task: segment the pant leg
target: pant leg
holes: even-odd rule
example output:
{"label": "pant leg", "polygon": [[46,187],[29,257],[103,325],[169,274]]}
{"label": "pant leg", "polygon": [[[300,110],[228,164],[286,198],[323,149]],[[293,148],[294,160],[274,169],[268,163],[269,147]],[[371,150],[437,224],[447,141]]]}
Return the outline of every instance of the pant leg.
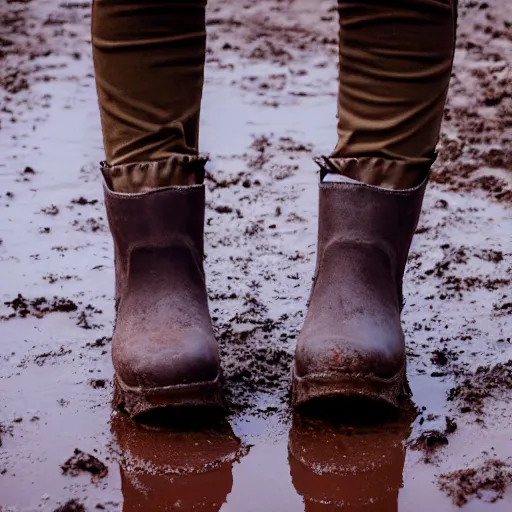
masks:
{"label": "pant leg", "polygon": [[205,0],[94,0],[92,26],[93,55],[105,150],[108,163],[106,167],[108,178],[112,178],[114,190],[129,192],[175,183],[181,164],[197,159],[199,117],[202,94],[206,36],[205,21]]}
{"label": "pant leg", "polygon": [[[452,67],[455,44],[456,12],[456,0],[338,0],[340,20],[340,32],[338,128],[338,142],[329,161],[341,173],[362,181],[391,188],[408,188],[422,181],[435,158],[435,153]],[[371,165],[359,165],[355,159],[373,158]]]}

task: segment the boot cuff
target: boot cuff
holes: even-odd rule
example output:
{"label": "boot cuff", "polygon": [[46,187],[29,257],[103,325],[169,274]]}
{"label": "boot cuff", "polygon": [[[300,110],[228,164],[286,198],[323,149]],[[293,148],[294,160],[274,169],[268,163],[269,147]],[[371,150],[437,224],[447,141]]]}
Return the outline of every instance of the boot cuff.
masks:
{"label": "boot cuff", "polygon": [[424,158],[411,161],[404,161],[388,159],[377,157],[345,158],[329,157],[324,156],[314,159],[320,168],[320,179],[321,183],[328,174],[342,176],[371,185],[394,190],[413,188],[422,183],[428,174],[431,167],[435,160],[435,156],[431,159]]}
{"label": "boot cuff", "polygon": [[120,193],[139,193],[170,186],[181,186],[203,184],[205,172],[204,167],[208,160],[207,156],[175,154],[164,160],[138,162],[116,165],[111,165],[106,162],[101,162],[101,170],[109,189]]}

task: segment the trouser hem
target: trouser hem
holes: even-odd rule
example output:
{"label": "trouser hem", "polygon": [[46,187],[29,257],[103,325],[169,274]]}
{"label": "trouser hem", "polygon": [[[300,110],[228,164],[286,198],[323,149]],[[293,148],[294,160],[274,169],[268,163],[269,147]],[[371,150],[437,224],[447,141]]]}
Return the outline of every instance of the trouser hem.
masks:
{"label": "trouser hem", "polygon": [[391,189],[409,189],[415,187],[424,180],[436,158],[436,154],[431,158],[421,158],[409,161],[376,157],[345,158],[321,156],[314,159],[320,168],[320,182],[329,174],[339,175],[374,186]]}
{"label": "trouser hem", "polygon": [[131,193],[138,193],[164,187],[203,184],[205,173],[204,167],[209,158],[204,155],[185,155],[176,153],[162,160],[134,162],[125,164],[112,165],[107,162],[100,162],[101,170],[108,188],[116,192]]}

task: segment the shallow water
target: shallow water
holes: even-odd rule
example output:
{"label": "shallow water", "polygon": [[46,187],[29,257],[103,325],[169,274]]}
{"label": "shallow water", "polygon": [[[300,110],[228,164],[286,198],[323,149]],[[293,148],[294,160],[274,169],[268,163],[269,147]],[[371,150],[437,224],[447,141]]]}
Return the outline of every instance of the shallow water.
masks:
{"label": "shallow water", "polygon": [[[230,412],[227,418],[210,422],[206,415],[144,428],[110,409],[112,375],[109,348],[113,311],[113,263],[96,162],[103,158],[88,41],[88,6],[63,6],[56,0],[45,0],[26,4],[12,3],[7,9],[20,10],[30,34],[41,35],[37,41],[11,22],[15,51],[3,59],[7,70],[17,68],[30,87],[5,94],[6,109],[0,114],[1,302],[12,301],[19,293],[27,300],[56,297],[72,300],[78,309],[67,313],[38,313],[8,318],[15,311],[7,304],[0,311],[0,371],[0,505],[3,511],[50,511],[74,497],[90,510],[279,511],[453,511],[458,509],[438,486],[439,474],[480,466],[485,460],[512,458],[511,412],[506,380],[495,386],[475,375],[476,367],[512,360],[510,315],[505,307],[510,300],[510,236],[510,206],[476,183],[434,182],[426,197],[423,216],[413,244],[405,288],[404,325],[408,344],[409,378],[418,414],[407,414],[382,422],[370,416],[362,425],[346,418],[343,406],[329,404],[327,418],[293,416],[288,406],[289,371],[295,340],[303,318],[313,271],[316,236],[317,175],[311,155],[329,152],[335,142],[336,44],[321,38],[337,26],[330,1],[314,6],[303,0],[285,4],[271,0],[244,9],[230,1],[209,6],[209,16],[225,20],[243,15],[244,26],[221,23],[209,26],[210,43],[202,119],[202,147],[212,157],[208,169],[217,181],[208,180],[207,269],[211,309],[221,347]],[[482,101],[469,81],[469,70],[478,67],[501,73],[499,63],[460,48],[449,109]],[[61,466],[77,448],[93,455],[108,466],[108,476],[94,479],[87,472],[74,477],[62,474]],[[458,429],[446,436],[449,443],[427,453],[411,446],[423,431],[446,429],[446,416],[455,419]],[[461,398],[448,399],[451,389],[464,384],[466,377],[488,392],[480,412],[473,403],[467,413]],[[510,510],[512,495],[509,489],[497,503],[489,504],[492,493],[470,498],[465,511]],[[284,62],[270,51],[265,58],[249,58],[254,47],[266,50],[271,39],[290,46],[293,58]],[[482,33],[474,30],[474,10],[461,10],[461,34],[479,43]],[[491,166],[477,154],[478,172],[510,175],[510,169]],[[472,135],[454,121],[446,124],[443,133],[461,138]],[[499,35],[488,44],[510,57],[511,41]],[[512,21],[502,4],[491,3],[493,13]],[[311,42],[303,49],[290,44],[301,36]],[[236,40],[239,50],[222,50],[225,41]],[[446,353],[446,364],[438,364],[434,351]],[[265,13],[273,7],[273,24],[265,23]],[[43,22],[57,15],[64,21],[57,25]],[[216,206],[230,206],[231,213],[217,213]],[[445,155],[440,157],[439,168],[449,165]],[[503,149],[502,139],[495,139],[493,148]],[[219,180],[235,181],[232,185],[218,186]],[[275,29],[280,21],[288,30]]]}

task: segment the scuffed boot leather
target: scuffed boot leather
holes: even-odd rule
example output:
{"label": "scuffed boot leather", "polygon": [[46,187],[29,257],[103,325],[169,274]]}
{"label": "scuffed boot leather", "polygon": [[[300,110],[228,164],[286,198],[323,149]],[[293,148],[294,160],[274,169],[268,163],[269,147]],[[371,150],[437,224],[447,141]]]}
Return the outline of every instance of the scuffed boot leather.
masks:
{"label": "scuffed boot leather", "polygon": [[113,236],[115,253],[117,319],[112,342],[112,354],[116,378],[115,403],[122,406],[133,416],[154,408],[174,405],[191,406],[221,406],[218,348],[213,332],[207,304],[207,294],[203,269],[204,185],[162,188],[139,194],[116,193],[105,184],[105,200],[110,228]]}
{"label": "scuffed boot leather", "polygon": [[[389,403],[395,406],[406,385],[406,365],[404,337],[400,320],[402,301],[402,280],[411,241],[417,225],[427,179],[419,187],[403,190],[390,190],[355,181],[320,183],[320,192],[318,243],[316,272],[306,320],[298,340],[293,371],[293,405],[299,405],[316,397],[355,396]],[[322,182],[327,170],[323,169]]]}

